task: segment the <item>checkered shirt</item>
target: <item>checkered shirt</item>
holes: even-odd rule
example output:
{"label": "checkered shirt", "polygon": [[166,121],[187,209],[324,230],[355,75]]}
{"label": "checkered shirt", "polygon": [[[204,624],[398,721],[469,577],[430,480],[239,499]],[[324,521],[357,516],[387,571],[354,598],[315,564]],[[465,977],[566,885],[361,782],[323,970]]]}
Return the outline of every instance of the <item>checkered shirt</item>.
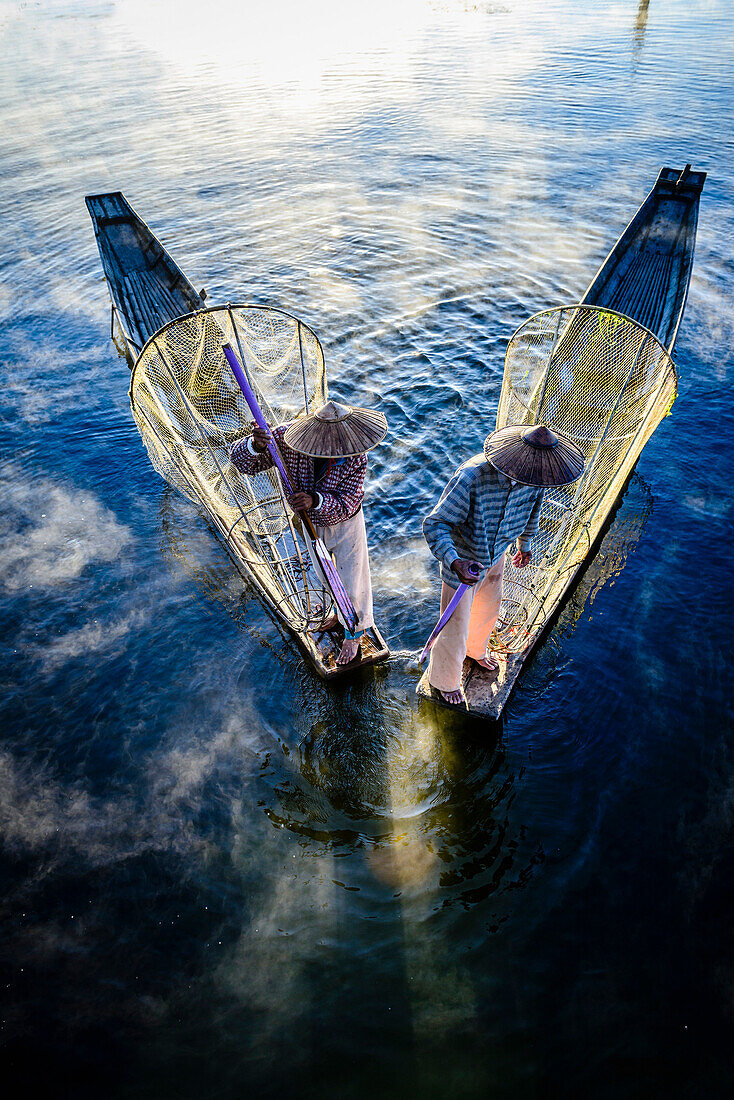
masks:
{"label": "checkered shirt", "polygon": [[[291,480],[295,492],[305,492],[312,496],[319,506],[309,509],[308,515],[317,527],[328,527],[349,519],[358,512],[363,500],[367,458],[365,454],[346,458],[328,460],[317,485],[314,474],[314,459],[295,451],[284,442],[283,437],[290,424],[284,424],[275,428],[273,433]],[[268,451],[252,456],[247,447],[248,436],[231,445],[229,458],[239,470],[248,475],[259,473],[271,467],[274,463]]]}

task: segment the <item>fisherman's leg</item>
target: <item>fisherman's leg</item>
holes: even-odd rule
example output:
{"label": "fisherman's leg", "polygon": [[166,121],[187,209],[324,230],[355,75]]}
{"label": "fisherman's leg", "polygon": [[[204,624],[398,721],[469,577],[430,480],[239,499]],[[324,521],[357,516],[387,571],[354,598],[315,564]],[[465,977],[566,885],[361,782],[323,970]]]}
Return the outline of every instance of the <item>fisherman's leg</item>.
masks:
{"label": "fisherman's leg", "polygon": [[475,597],[472,605],[467,638],[467,655],[489,669],[497,667],[497,659],[492,657],[487,658],[487,643],[496,623],[501,603],[503,575],[505,556],[504,553],[491,567],[482,579],[475,587]]}
{"label": "fisherman's leg", "polygon": [[[428,670],[428,679],[431,686],[442,693],[444,697],[458,695],[458,698],[447,698],[448,702],[461,702],[461,679],[463,664],[467,651],[467,641],[471,611],[475,588],[470,588],[460,601],[448,622],[439,635],[431,649]],[[443,583],[441,595],[441,614],[445,610],[456,590]]]}
{"label": "fisherman's leg", "polygon": [[361,508],[355,516],[338,524],[323,529],[322,537],[327,548],[334,556],[339,575],[357,613],[358,623],[354,632],[350,632],[345,625],[345,639],[336,664],[347,664],[358,656],[360,649],[360,638],[368,628],[374,625],[372,591],[364,514]]}
{"label": "fisherman's leg", "polygon": [[372,588],[366,530],[363,510],[361,509],[348,520],[324,529],[323,538],[326,546],[334,555],[338,572],[346,590],[351,599],[358,617],[358,629],[365,630],[374,625]]}

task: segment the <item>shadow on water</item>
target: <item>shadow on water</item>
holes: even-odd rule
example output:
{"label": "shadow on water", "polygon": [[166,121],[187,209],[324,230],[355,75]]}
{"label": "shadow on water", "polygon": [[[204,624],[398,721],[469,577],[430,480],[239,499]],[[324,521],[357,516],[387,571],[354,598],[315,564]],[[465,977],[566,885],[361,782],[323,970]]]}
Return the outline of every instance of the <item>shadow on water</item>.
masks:
{"label": "shadow on water", "polygon": [[[451,933],[460,914],[481,911],[468,943],[497,932],[510,918],[518,897],[544,859],[542,851],[514,820],[513,807],[525,770],[515,759],[508,761],[502,726],[443,709],[413,695],[418,669],[413,657],[397,656],[386,666],[359,671],[347,680],[324,685],[305,665],[291,640],[286,637],[263,658],[268,667],[254,686],[253,707],[282,738],[266,754],[258,805],[275,834],[296,836],[300,860],[306,863],[311,901],[295,892],[277,902],[279,925],[307,928],[322,946],[318,973],[309,958],[270,956],[271,980],[284,980],[289,991],[279,1009],[285,1019],[303,1020],[308,1005],[308,1060],[323,1067],[324,1086],[342,1089],[344,1095],[369,1095],[373,1060],[386,1057],[397,1042],[403,1054],[399,1068],[390,1061],[385,1085],[424,1077],[426,1096],[431,1094],[432,1045],[446,1029],[474,1026],[483,996],[469,965],[457,956]],[[227,606],[236,619],[242,614],[238,600],[230,597],[231,565],[213,563],[175,517],[180,511],[175,497],[168,500],[165,525],[168,553],[191,574],[205,598]],[[350,1089],[329,1077],[345,1058],[353,1068]],[[279,697],[299,698],[299,713],[285,717]],[[254,619],[271,621],[254,599]],[[242,979],[239,996],[252,986],[252,978]],[[300,1009],[290,1003],[297,990],[302,1001]]]}
{"label": "shadow on water", "polygon": [[[532,871],[533,860],[519,870],[515,865],[517,842],[507,821],[515,793],[515,777],[508,773],[498,727],[488,735],[487,726],[429,705],[409,707],[390,695],[387,670],[377,670],[372,682],[333,688],[302,743],[300,771],[310,790],[322,796],[329,808],[329,820],[316,825],[297,792],[280,790],[285,826],[327,845],[335,855],[336,883],[343,888],[343,934],[348,940],[354,919],[373,925],[372,932],[362,931],[362,949],[348,965],[361,992],[356,1013],[341,1004],[350,1022],[351,1043],[340,1052],[330,1043],[329,1053],[342,1053],[355,1065],[355,1046],[375,1051],[375,1038],[364,1034],[388,1021],[393,1035],[403,1036],[403,1063],[389,1070],[390,1093],[401,1083],[420,1082],[426,1096],[432,1093],[430,1076],[423,1076],[432,1045],[445,1028],[470,1027],[476,1019],[480,995],[470,971],[457,956],[451,937],[436,925],[439,912],[466,911]],[[370,1095],[370,1073],[362,1066],[344,1095]]]}
{"label": "shadow on water", "polygon": [[[528,881],[540,859],[510,820],[518,782],[524,772],[506,761],[501,723],[488,723],[419,701],[413,692],[419,671],[414,658],[396,657],[388,666],[358,671],[348,679],[324,685],[305,665],[291,638],[276,634],[271,619],[256,597],[250,597],[213,536],[206,533],[195,510],[166,492],[161,513],[165,557],[194,580],[200,596],[225,608],[241,629],[270,638],[255,680],[240,685],[251,694],[251,705],[275,735],[264,755],[258,805],[275,835],[296,836],[300,860],[306,861],[311,902],[296,891],[277,903],[278,926],[302,926],[324,946],[317,975],[309,958],[271,956],[272,975],[287,981],[280,1012],[304,1020],[308,1005],[319,1004],[320,1012],[308,1021],[307,1062],[328,1067],[344,1058],[364,1067],[354,1080],[354,1095],[369,1095],[370,1061],[400,1041],[405,1054],[401,1075],[422,1056],[443,1026],[466,1026],[475,1018],[481,998],[468,967],[458,963],[445,929],[437,924],[437,914],[464,913],[497,898],[489,929],[495,932],[508,918],[510,897]],[[298,714],[285,714],[282,697],[299,699]],[[237,982],[238,998],[244,999],[253,979],[244,976]],[[288,1023],[275,1024],[272,1003],[264,1011],[278,1035]],[[343,1001],[345,988],[354,990],[354,1000]],[[299,990],[300,1008],[288,1001]],[[486,935],[484,918],[475,934]]]}

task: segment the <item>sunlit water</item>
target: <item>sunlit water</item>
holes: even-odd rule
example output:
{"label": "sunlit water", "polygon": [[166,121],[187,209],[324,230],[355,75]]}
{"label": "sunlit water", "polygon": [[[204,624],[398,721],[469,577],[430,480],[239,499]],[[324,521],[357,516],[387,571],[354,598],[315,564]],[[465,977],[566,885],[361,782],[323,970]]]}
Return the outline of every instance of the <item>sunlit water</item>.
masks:
{"label": "sunlit water", "polygon": [[[734,748],[730,733],[732,252],[734,245],[734,17],[726,0],[432,2],[76,3],[0,5],[0,243],[3,380],[0,392],[0,576],[3,718],[0,763],[3,893],[1,1036],[5,1079],[21,1094],[40,1079],[52,1095],[130,1096],[725,1096],[731,1083]],[[416,652],[436,616],[437,584],[419,523],[456,464],[476,451],[493,425],[507,337],[532,311],[577,299],[664,165],[685,164],[707,171],[690,299],[676,350],[681,396],[646,448],[603,547],[513,696],[499,729],[418,705]],[[127,407],[128,370],[109,341],[109,305],[84,194],[120,188],[209,299],[278,303],[312,324],[325,345],[332,394],[383,409],[391,435],[372,456],[367,506],[379,622],[396,653],[389,665],[334,687],[319,682],[238,575],[203,518],[152,472]]]}

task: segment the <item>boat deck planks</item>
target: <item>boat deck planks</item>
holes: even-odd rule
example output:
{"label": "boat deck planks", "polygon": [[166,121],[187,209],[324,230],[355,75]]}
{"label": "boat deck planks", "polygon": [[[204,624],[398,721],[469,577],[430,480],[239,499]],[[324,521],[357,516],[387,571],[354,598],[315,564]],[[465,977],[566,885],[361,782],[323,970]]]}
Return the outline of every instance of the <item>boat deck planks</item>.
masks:
{"label": "boat deck planks", "polygon": [[181,271],[159,241],[129,204],[121,192],[86,196],[85,200],[92,220],[115,317],[122,333],[130,365],[153,334],[168,321],[204,306],[205,295],[199,293]]}
{"label": "boat deck planks", "polygon": [[609,254],[581,300],[581,304],[608,308],[629,317],[648,328],[671,354],[686,301],[693,260],[700,197],[706,177],[705,172],[691,172],[687,165],[682,172],[666,167],[662,169],[652,190]]}
{"label": "boat deck planks", "polygon": [[[682,171],[663,167],[652,190],[607,257],[579,304],[610,309],[631,318],[651,331],[671,356],[685,307],[692,268],[700,197],[706,177],[705,172],[693,172],[687,164]],[[463,663],[462,686],[467,702],[466,707],[451,707],[490,719],[498,719],[524,666],[539,643],[544,638],[602,535],[591,546],[585,561],[571,573],[562,594],[544,626],[521,656],[496,653],[500,666],[497,672],[484,670],[468,659]],[[419,696],[450,706],[434,696],[425,671],[416,689]],[[578,336],[572,324],[559,343],[558,355],[564,342]],[[615,501],[609,501],[610,512]]]}
{"label": "boat deck planks", "polygon": [[465,659],[462,670],[461,687],[467,701],[466,705],[457,706],[447,703],[432,690],[429,683],[427,671],[423,673],[416,690],[419,695],[447,708],[466,712],[482,717],[498,719],[510,694],[523,663],[523,656],[499,656],[500,660],[500,669],[496,672],[483,669],[469,658]]}
{"label": "boat deck planks", "polygon": [[373,627],[369,629],[360,641],[360,659],[347,666],[338,666],[336,660],[341,648],[343,633],[337,630],[316,635],[308,633],[304,637],[297,635],[299,643],[323,679],[331,680],[344,675],[345,671],[367,666],[385,661],[391,655],[386,641],[377,628]]}

